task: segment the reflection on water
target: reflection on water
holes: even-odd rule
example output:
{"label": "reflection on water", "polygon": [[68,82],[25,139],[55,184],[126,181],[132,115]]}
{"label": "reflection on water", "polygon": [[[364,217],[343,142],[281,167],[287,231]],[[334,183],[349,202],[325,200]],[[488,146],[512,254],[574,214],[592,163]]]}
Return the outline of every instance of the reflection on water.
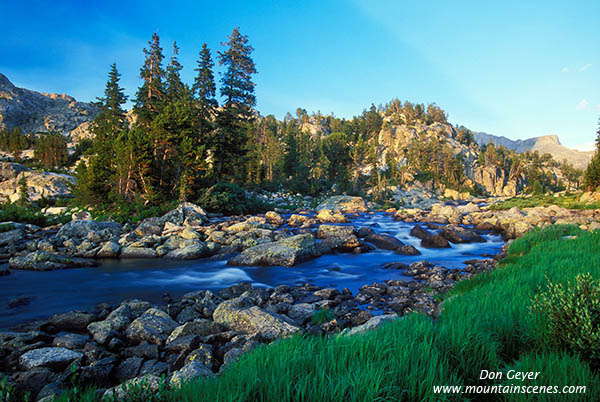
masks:
{"label": "reflection on water", "polygon": [[[454,245],[448,249],[424,249],[420,247],[420,240],[408,235],[414,224],[394,221],[389,214],[364,214],[351,222],[357,227],[367,226],[379,233],[386,233],[418,248],[423,254],[419,256],[402,256],[386,250],[377,250],[361,255],[345,254],[327,255],[290,268],[280,267],[237,267],[227,266],[225,261],[202,260],[188,261],[177,261],[157,259],[145,260],[108,260],[99,267],[62,270],[46,272],[12,271],[11,275],[0,278],[0,329],[5,329],[15,324],[74,309],[89,310],[96,304],[102,302],[117,304],[126,298],[140,298],[155,303],[162,303],[162,294],[168,293],[175,298],[187,292],[200,289],[218,290],[236,283],[247,281],[259,286],[294,285],[308,282],[320,286],[334,287],[341,289],[347,286],[354,294],[361,285],[392,279],[404,279],[400,272],[383,268],[384,263],[399,262],[409,263],[424,260],[451,268],[464,267],[463,261],[499,252],[503,244],[500,236],[489,234],[484,236],[488,242]],[[32,298],[29,305],[8,309],[8,302],[23,295]]]}

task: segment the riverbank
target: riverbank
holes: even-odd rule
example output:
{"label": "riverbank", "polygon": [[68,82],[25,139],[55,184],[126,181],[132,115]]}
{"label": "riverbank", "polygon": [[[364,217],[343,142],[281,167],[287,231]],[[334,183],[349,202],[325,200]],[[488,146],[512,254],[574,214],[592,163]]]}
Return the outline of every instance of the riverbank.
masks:
{"label": "riverbank", "polygon": [[[463,400],[463,394],[434,394],[433,387],[439,385],[510,385],[555,386],[562,392],[564,386],[586,386],[585,393],[565,395],[547,394],[495,394],[493,400],[574,400],[589,401],[600,392],[598,372],[590,368],[589,356],[574,353],[549,343],[544,329],[548,324],[548,317],[537,317],[531,314],[532,297],[546,287],[546,277],[554,282],[565,283],[581,273],[589,272],[595,280],[600,278],[600,257],[596,252],[600,244],[600,232],[585,232],[571,226],[553,226],[540,231],[530,232],[513,243],[499,269],[460,283],[447,295],[441,315],[435,320],[421,314],[410,314],[379,329],[357,336],[340,335],[328,338],[295,336],[268,346],[263,346],[243,356],[215,379],[196,380],[171,390],[165,388],[159,393],[137,393],[142,399],[168,401],[246,400],[259,398],[266,401],[295,400],[315,401],[328,400],[364,401],[369,400]],[[510,369],[525,372],[540,372],[537,380],[479,380],[481,370],[506,372]],[[80,400],[97,400],[95,392],[87,391]],[[472,395],[475,400],[490,400],[490,395]]]}

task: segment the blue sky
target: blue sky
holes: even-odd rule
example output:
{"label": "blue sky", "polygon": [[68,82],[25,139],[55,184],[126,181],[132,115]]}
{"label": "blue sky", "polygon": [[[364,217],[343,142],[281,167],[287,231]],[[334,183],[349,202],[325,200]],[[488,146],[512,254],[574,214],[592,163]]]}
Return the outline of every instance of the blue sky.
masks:
{"label": "blue sky", "polygon": [[506,1],[496,2],[456,1],[343,1],[331,0],[311,1],[123,1],[85,2],[56,0],[31,2],[1,1],[0,50],[0,71],[19,86],[46,92],[66,93],[86,102],[102,94],[110,64],[116,61],[128,94],[132,97],[140,83],[138,75],[143,59],[142,50],[154,31],[158,31],[165,54],[169,58],[173,39],[180,45],[184,80],[191,82],[198,52],[205,41],[214,53],[236,25],[255,48],[254,57],[259,73],[255,78],[258,109],[263,115],[274,114],[280,118],[299,107],[343,117],[355,116],[371,104],[385,103],[393,98],[425,103],[435,102],[448,112],[450,122],[464,125],[472,129],[515,139],[557,133],[564,145],[582,147],[593,143],[600,110],[600,1]]}

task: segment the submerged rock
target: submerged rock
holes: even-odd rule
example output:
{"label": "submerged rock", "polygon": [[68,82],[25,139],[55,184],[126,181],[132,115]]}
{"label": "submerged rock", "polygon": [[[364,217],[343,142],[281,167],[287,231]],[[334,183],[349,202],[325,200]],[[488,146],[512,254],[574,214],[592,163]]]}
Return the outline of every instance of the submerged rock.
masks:
{"label": "submerged rock", "polygon": [[445,238],[438,234],[431,234],[421,240],[421,246],[427,248],[447,248],[451,247],[449,243]]}
{"label": "submerged rock", "polygon": [[389,250],[397,250],[406,245],[403,242],[393,236],[390,235],[373,233],[367,236],[364,240],[375,245],[377,248]]}

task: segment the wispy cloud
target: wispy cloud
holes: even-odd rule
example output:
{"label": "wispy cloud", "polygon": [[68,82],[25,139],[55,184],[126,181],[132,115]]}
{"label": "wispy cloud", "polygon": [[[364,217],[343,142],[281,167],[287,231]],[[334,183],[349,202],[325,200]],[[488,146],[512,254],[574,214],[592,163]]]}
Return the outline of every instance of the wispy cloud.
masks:
{"label": "wispy cloud", "polygon": [[592,65],[593,64],[590,63],[586,64],[579,69],[580,72],[582,72],[590,68]]}
{"label": "wispy cloud", "polygon": [[568,73],[569,71],[568,67],[564,67],[561,71],[561,73]]}
{"label": "wispy cloud", "polygon": [[586,108],[589,103],[586,99],[582,99],[576,106],[577,111],[578,110],[582,110]]}

